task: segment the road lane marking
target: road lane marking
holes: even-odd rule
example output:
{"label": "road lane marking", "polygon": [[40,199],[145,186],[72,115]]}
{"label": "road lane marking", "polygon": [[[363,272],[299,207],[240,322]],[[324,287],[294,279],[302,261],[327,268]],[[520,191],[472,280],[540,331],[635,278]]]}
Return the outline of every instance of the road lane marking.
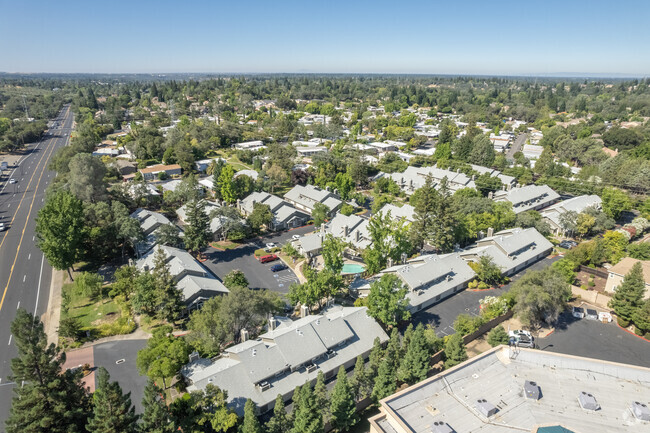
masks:
{"label": "road lane marking", "polygon": [[26,280],[26,274],[25,273],[23,280],[23,284]]}
{"label": "road lane marking", "polygon": [[42,256],[41,269],[40,267],[39,281],[37,289],[36,302],[35,300],[34,318],[36,319],[37,315],[36,315],[40,293],[41,284],[42,282],[42,278],[44,263],[44,253]]}
{"label": "road lane marking", "polygon": [[12,340],[12,334],[10,334],[10,339],[9,337],[8,345],[10,345]]}
{"label": "road lane marking", "polygon": [[31,258],[31,253],[29,253],[28,258],[29,261]]}
{"label": "road lane marking", "polygon": [[[13,274],[15,266],[22,244],[27,226],[33,209],[33,205],[36,198],[36,194],[34,194],[29,209],[21,234],[21,236],[15,254],[14,260],[12,265],[10,269],[10,273],[0,301],[0,311],[1,311]],[[47,162],[52,155],[55,148],[53,145],[50,150],[45,164],[37,182],[36,185],[35,191],[38,191],[39,186],[43,176]],[[0,248],[6,239],[6,236],[0,244]],[[47,152],[45,150],[43,157]],[[21,204],[24,197],[24,195],[22,200],[21,198]]]}
{"label": "road lane marking", "polygon": [[17,311],[20,307],[20,300],[17,305]]}

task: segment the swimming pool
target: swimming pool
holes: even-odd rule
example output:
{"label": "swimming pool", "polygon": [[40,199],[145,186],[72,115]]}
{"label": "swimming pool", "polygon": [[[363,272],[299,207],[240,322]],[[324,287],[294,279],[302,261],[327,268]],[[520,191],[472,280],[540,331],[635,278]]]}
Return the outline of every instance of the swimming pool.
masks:
{"label": "swimming pool", "polygon": [[347,274],[359,274],[364,272],[366,268],[362,265],[358,264],[344,264],[342,269],[341,272],[342,275]]}

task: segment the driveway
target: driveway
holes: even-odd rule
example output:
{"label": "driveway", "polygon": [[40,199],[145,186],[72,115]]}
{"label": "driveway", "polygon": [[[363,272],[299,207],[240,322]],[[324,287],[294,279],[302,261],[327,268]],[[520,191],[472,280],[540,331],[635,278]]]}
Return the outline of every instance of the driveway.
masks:
{"label": "driveway", "polygon": [[506,157],[507,159],[513,161],[514,159],[514,154],[522,150],[523,146],[524,145],[527,138],[527,134],[523,133],[516,137],[511,148],[507,150]]}
{"label": "driveway", "polygon": [[239,248],[223,251],[211,248],[204,252],[208,260],[202,264],[222,280],[228,273],[234,270],[241,270],[248,280],[250,288],[255,290],[266,289],[283,294],[288,293],[291,284],[299,280],[290,268],[276,273],[270,272],[270,267],[280,262],[260,263],[254,256],[255,250],[264,247],[266,243],[274,243],[281,247],[291,240],[294,235],[304,235],[313,231],[313,226],[305,226],[288,231],[270,234],[256,239]]}
{"label": "driveway", "polygon": [[561,315],[560,320],[554,332],[547,337],[538,339],[537,343],[540,349],[543,350],[620,363],[631,364],[650,368],[650,343],[627,332],[618,327],[614,322],[606,324],[597,321],[585,319],[576,319],[567,311]]}
{"label": "driveway", "polygon": [[[139,375],[138,370],[136,365],[137,353],[146,346],[147,340],[124,340],[104,343],[94,346],[94,358],[95,366],[106,368],[110,375],[111,381],[117,381],[120,385],[124,393],[131,392],[131,399],[136,409],[136,413],[142,413],[141,401],[142,401],[144,388],[147,383],[147,377]],[[115,362],[125,360],[118,364]]]}
{"label": "driveway", "polygon": [[429,324],[436,328],[436,332],[438,336],[442,336],[449,335],[454,333],[453,323],[458,315],[463,314],[469,314],[475,316],[479,315],[479,301],[487,296],[498,296],[508,291],[513,283],[530,270],[540,270],[545,268],[562,257],[557,256],[552,258],[547,257],[535,263],[511,277],[511,282],[500,288],[482,291],[472,291],[466,290],[456,294],[422,311],[415,313],[412,320],[414,326],[420,323]]}

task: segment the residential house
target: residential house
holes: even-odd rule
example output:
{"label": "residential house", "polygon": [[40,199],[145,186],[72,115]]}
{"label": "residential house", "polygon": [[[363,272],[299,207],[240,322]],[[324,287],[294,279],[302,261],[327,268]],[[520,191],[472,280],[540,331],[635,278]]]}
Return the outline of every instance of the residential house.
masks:
{"label": "residential house", "polygon": [[297,151],[299,156],[304,157],[311,157],[316,154],[320,153],[324,153],[328,151],[327,147],[321,146],[312,146],[310,147],[296,147],[296,151]]}
{"label": "residential house", "polygon": [[322,246],[324,235],[323,231],[318,231],[302,236],[297,240],[294,243],[300,254],[306,257],[310,258],[319,255],[322,251]]}
{"label": "residential house", "polygon": [[175,176],[180,176],[182,171],[180,165],[176,164],[166,165],[160,164],[155,165],[151,166],[139,170],[145,180],[153,180],[157,178],[160,173],[166,173],[166,175],[170,177]]}
{"label": "residential house", "polygon": [[315,203],[321,203],[328,207],[330,216],[334,215],[343,203],[337,194],[330,192],[328,187],[324,190],[318,187],[311,185],[297,185],[284,195],[284,199],[289,203],[298,209],[306,212],[311,215],[314,209]]}
{"label": "residential house", "polygon": [[258,140],[254,140],[256,141],[243,142],[234,144],[233,147],[238,150],[242,150],[255,151],[263,149],[267,148],[266,147],[263,142],[264,141]]}
{"label": "residential house", "polygon": [[481,256],[490,256],[495,264],[499,267],[504,275],[509,276],[518,272],[549,255],[553,248],[553,244],[549,241],[534,228],[515,228],[500,231],[493,236],[492,229],[488,229],[488,236],[479,240],[473,245],[459,253],[464,260],[478,262]]}
{"label": "residential house", "polygon": [[490,142],[492,143],[495,151],[499,152],[503,152],[509,147],[511,140],[511,136],[506,134],[496,135],[492,133],[489,137]]}
{"label": "residential house", "polygon": [[137,219],[140,224],[144,237],[144,239],[135,245],[136,254],[139,257],[150,251],[157,243],[157,239],[154,232],[163,225],[173,225],[169,219],[160,213],[151,211],[146,209],[139,208],[130,215],[133,218]]}
{"label": "residential house", "polygon": [[540,212],[542,216],[549,224],[556,235],[565,234],[565,231],[560,222],[561,215],[567,212],[572,211],[578,213],[578,214],[584,212],[587,208],[594,207],[600,209],[602,204],[602,201],[600,197],[596,195],[583,195],[566,200],[561,201],[545,209]]}
{"label": "residential house", "polygon": [[524,156],[525,157],[530,160],[535,160],[539,159],[544,149],[543,146],[529,144],[525,144],[523,147],[522,152]]}
{"label": "residential house", "polygon": [[264,192],[254,192],[239,202],[237,206],[240,212],[245,216],[250,215],[253,211],[255,202],[268,205],[273,215],[273,219],[269,225],[269,229],[277,231],[302,226],[309,220],[309,215],[301,210],[297,209],[288,202],[274,195]]}
{"label": "residential house", "polygon": [[227,288],[186,251],[177,248],[166,246],[158,246],[151,250],[136,262],[136,266],[139,270],[149,272],[153,270],[155,266],[155,255],[158,250],[162,251],[165,255],[166,259],[166,263],[169,267],[169,271],[176,282],[178,290],[182,291],[184,304],[187,310],[190,311],[201,307],[204,301],[212,297],[229,293]]}
{"label": "residential house", "polygon": [[639,260],[629,257],[625,257],[615,265],[608,269],[609,273],[605,288],[605,292],[614,293],[618,287],[622,284],[625,277],[636,263],[641,263],[643,271],[643,276],[645,284],[644,299],[650,299],[650,261],[645,261]]}
{"label": "residential house", "polygon": [[246,170],[241,170],[235,173],[233,177],[234,178],[236,178],[240,176],[246,176],[250,177],[253,181],[255,181],[259,178],[259,174],[256,170],[252,170],[244,169]]}
{"label": "residential house", "polygon": [[389,212],[392,219],[397,220],[403,220],[409,222],[413,222],[415,219],[415,211],[414,207],[408,204],[404,204],[401,206],[397,206],[391,203],[389,203],[382,207],[379,213],[383,215]]}
{"label": "residential house", "polygon": [[378,152],[382,152],[382,153],[395,151],[397,150],[397,146],[388,142],[369,142],[368,146],[376,148]]}
{"label": "residential house", "polygon": [[372,242],[368,228],[369,220],[360,216],[354,214],[347,216],[337,212],[333,219],[323,226],[324,232],[330,234],[334,237],[346,242],[350,247],[359,252],[364,250],[370,246]]}
{"label": "residential house", "polygon": [[494,199],[494,201],[505,201],[510,202],[513,206],[513,210],[516,214],[530,210],[539,210],[547,207],[557,202],[561,197],[547,185],[528,185],[521,187],[517,187],[492,193],[490,192],[489,197]]}
{"label": "residential house", "polygon": [[114,161],[114,165],[121,176],[126,176],[131,174],[135,174],[137,170],[137,167],[135,163],[127,160],[121,159],[117,159]]}
{"label": "residential house", "polygon": [[304,317],[294,321],[284,318],[271,318],[267,332],[250,341],[246,330],[242,332],[242,342],[229,348],[216,360],[192,357],[190,362],[180,370],[189,384],[187,391],[204,390],[208,384],[213,384],[228,393],[228,403],[239,415],[243,415],[245,401],[251,399],[263,414],[273,409],[278,394],[286,401],[290,399],[296,386],[315,382],[319,372],[323,373],[326,380],[335,377],[341,365],[347,369],[353,368],[358,356],[367,359],[376,337],[383,343],[388,340],[388,336],[374,319],[368,316],[366,307],[343,307],[335,306],[318,315],[308,315],[306,308],[302,312]]}
{"label": "residential house", "polygon": [[225,159],[221,158],[217,158],[215,159],[204,159],[196,161],[195,160],[195,164],[196,170],[200,173],[205,173],[210,165],[216,160],[220,160],[226,163]]}
{"label": "residential house", "polygon": [[466,175],[458,170],[456,172],[435,167],[421,167],[409,166],[403,173],[393,173],[388,175],[391,179],[395,181],[408,196],[424,185],[427,179],[431,179],[434,187],[439,188],[443,178],[447,178],[447,187],[452,192],[465,188],[475,188],[474,178]]}
{"label": "residential house", "polygon": [[[212,234],[212,238],[217,241],[226,239],[227,234],[226,232],[228,223],[235,221],[232,219],[225,216],[219,216],[211,217],[212,212],[220,207],[217,203],[208,201],[206,199],[204,210],[210,221],[210,231]],[[175,211],[181,223],[187,224],[187,206],[184,205]],[[245,224],[245,220],[238,218],[237,221],[240,224]]]}

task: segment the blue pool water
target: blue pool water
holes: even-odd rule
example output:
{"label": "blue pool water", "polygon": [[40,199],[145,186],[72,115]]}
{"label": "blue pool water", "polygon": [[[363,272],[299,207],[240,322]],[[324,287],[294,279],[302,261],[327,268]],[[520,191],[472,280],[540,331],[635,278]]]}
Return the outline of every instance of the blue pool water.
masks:
{"label": "blue pool water", "polygon": [[362,265],[356,264],[344,264],[342,269],[341,274],[359,274],[364,272],[366,268]]}

